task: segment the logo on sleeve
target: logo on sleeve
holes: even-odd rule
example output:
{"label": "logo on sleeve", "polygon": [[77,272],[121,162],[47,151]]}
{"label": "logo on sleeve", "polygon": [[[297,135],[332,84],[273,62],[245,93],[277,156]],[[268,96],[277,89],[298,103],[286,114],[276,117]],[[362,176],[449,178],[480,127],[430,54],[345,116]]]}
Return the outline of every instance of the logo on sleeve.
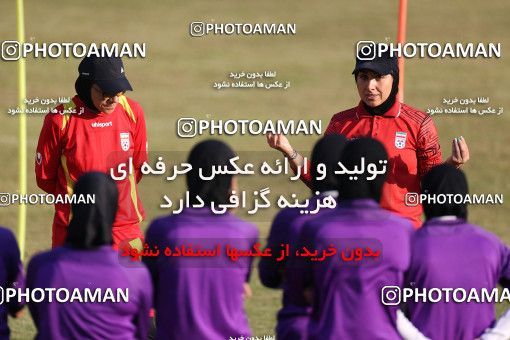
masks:
{"label": "logo on sleeve", "polygon": [[42,156],[40,152],[37,152],[36,155],[36,161],[38,165],[41,165],[42,161]]}
{"label": "logo on sleeve", "polygon": [[121,147],[123,151],[128,151],[130,146],[130,134],[126,132],[122,132],[121,134],[120,132],[120,141]]}
{"label": "logo on sleeve", "polygon": [[400,149],[404,149],[405,145],[406,145],[407,133],[405,132],[396,132],[395,138],[395,142],[394,143],[396,148]]}

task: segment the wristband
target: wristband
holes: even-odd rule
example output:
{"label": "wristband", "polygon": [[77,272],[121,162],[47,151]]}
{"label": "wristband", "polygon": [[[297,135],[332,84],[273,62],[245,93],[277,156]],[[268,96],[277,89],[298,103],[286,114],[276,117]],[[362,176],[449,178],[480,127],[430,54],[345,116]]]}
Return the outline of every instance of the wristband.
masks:
{"label": "wristband", "polygon": [[293,151],[292,155],[288,156],[285,154],[284,153],[284,157],[289,158],[287,159],[294,160],[296,157],[297,159],[298,153],[297,151],[293,149]]}

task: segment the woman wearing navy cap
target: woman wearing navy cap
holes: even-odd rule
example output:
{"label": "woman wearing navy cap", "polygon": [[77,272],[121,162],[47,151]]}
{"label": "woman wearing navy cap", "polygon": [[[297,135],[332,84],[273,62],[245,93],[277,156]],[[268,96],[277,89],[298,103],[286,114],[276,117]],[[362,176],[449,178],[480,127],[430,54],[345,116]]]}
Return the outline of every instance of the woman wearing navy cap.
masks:
{"label": "woman wearing navy cap", "polygon": [[[132,88],[126,77],[124,67],[120,58],[85,57],[79,65],[79,75],[75,84],[76,93],[71,102],[57,106],[56,109],[46,115],[40,135],[36,153],[35,171],[38,186],[48,193],[56,195],[71,195],[74,184],[81,175],[90,171],[98,171],[115,176],[119,194],[119,204],[118,211],[113,227],[113,245],[115,249],[124,242],[133,247],[141,248],[143,237],[139,224],[146,216],[138,192],[137,184],[141,179],[140,167],[147,158],[147,145],[145,120],[143,110],[139,103],[127,97],[124,93]],[[55,247],[64,244],[70,219],[70,204],[55,203],[52,244]],[[119,164],[125,164],[126,173],[119,174],[118,170]]]}
{"label": "woman wearing navy cap", "polygon": [[[421,223],[422,207],[414,202],[408,202],[408,193],[420,193],[420,179],[430,168],[443,162],[437,130],[430,116],[419,110],[402,103],[397,99],[399,78],[397,59],[386,52],[369,61],[357,58],[355,68],[353,72],[360,100],[357,106],[334,115],[327,128],[325,134],[342,134],[351,139],[362,137],[370,137],[379,140],[385,147],[389,155],[387,171],[387,180],[383,188],[381,206],[412,220],[415,227],[419,227]],[[284,135],[267,134],[267,140],[269,145],[283,153],[290,161],[294,169],[304,166],[303,158],[291,145]],[[469,160],[469,150],[463,137],[453,139],[452,154],[445,162],[459,167]],[[306,184],[311,184],[309,172],[301,177]]]}

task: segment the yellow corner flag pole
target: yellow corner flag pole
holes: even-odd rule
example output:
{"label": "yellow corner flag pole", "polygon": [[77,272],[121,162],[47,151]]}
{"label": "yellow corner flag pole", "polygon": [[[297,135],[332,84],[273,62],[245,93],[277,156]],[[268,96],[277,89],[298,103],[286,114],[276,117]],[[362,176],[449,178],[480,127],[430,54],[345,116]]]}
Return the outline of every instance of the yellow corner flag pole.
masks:
{"label": "yellow corner flag pole", "polygon": [[[19,106],[22,112],[19,116],[19,194],[22,195],[26,194],[27,190],[27,164],[26,125],[25,104],[24,100],[26,99],[26,76],[25,59],[21,56],[18,61],[18,96]],[[26,225],[26,204],[20,204],[18,214],[18,240],[20,251],[22,261],[23,261],[25,249]],[[24,13],[23,0],[16,0],[17,31],[19,44],[23,45],[25,36],[24,25]]]}

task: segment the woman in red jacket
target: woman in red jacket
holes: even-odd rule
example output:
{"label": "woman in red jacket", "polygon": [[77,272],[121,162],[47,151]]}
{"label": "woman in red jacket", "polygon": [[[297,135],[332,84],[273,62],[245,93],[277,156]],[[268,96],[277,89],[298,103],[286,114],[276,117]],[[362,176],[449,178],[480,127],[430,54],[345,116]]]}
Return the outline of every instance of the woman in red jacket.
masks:
{"label": "woman in red jacket", "polygon": [[[430,116],[397,100],[399,77],[397,59],[387,52],[371,60],[361,60],[357,58],[355,68],[353,72],[358,92],[361,100],[357,106],[334,115],[327,128],[325,134],[341,134],[350,139],[362,137],[372,137],[382,142],[388,153],[387,179],[383,189],[381,206],[412,220],[415,227],[419,227],[421,223],[422,206],[414,200],[415,193],[420,193],[420,179],[430,168],[443,162],[436,128]],[[269,145],[283,153],[289,160],[294,170],[305,165],[304,159],[291,145],[289,141],[284,135],[268,134],[267,139]],[[445,162],[459,167],[469,160],[469,150],[463,137],[453,139],[452,154]],[[300,177],[306,184],[310,185],[310,171]],[[301,168],[301,173],[306,172]]]}
{"label": "woman in red jacket", "polygon": [[[125,91],[133,89],[126,78],[121,58],[85,57],[78,68],[80,74],[75,83],[76,94],[70,103],[58,106],[54,111],[46,115],[40,135],[36,153],[35,171],[38,186],[48,193],[60,196],[72,195],[74,184],[81,175],[87,172],[97,171],[109,174],[113,168],[119,193],[119,207],[113,226],[114,249],[120,244],[127,241],[133,247],[141,247],[143,237],[139,225],[145,215],[138,193],[137,184],[143,176],[139,170],[143,162],[147,160],[147,144],[144,114],[140,104],[124,95]],[[69,203],[56,201],[54,218],[52,243],[53,247],[62,245],[67,235],[67,229],[71,216]],[[130,171],[122,177],[116,172],[120,163],[129,164]]]}

